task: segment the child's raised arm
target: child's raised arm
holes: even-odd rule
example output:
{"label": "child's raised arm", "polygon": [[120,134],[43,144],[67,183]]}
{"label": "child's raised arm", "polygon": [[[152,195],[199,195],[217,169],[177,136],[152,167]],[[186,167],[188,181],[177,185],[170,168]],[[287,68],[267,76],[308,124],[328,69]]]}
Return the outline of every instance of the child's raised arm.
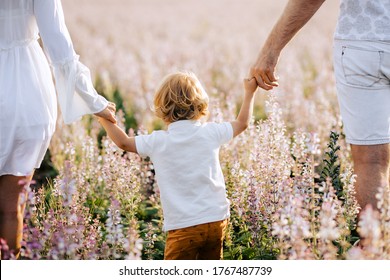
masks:
{"label": "child's raised arm", "polygon": [[99,117],[98,119],[106,131],[109,137],[119,148],[130,152],[137,153],[135,141],[135,137],[129,137],[118,125],[111,122],[105,119]]}
{"label": "child's raised arm", "polygon": [[254,98],[254,94],[257,88],[257,86],[256,79],[253,77],[249,79],[244,79],[244,87],[245,93],[243,102],[238,115],[235,121],[232,121],[231,124],[233,128],[233,137],[237,136],[238,135],[244,131],[248,126],[252,117],[253,111]]}

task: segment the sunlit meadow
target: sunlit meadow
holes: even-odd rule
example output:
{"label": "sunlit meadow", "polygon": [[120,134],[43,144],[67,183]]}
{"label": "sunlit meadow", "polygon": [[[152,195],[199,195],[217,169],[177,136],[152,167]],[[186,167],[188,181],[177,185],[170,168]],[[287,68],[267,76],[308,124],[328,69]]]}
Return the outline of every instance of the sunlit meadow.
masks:
{"label": "sunlit meadow", "polygon": [[[254,119],[248,130],[221,149],[220,156],[231,206],[231,215],[224,247],[224,259],[390,259],[390,190],[383,190],[378,194],[380,211],[365,210],[359,223],[356,218],[359,209],[354,197],[354,175],[348,146],[345,142],[339,114],[332,69],[332,36],[338,13],[338,1],[327,1],[320,11],[284,50],[277,69],[281,86],[272,92],[257,91]],[[284,7],[286,0],[271,1],[261,0],[64,0],[63,4],[67,24],[80,60],[90,68],[98,91],[117,104],[119,123],[131,134],[141,134],[166,127],[150,110],[154,90],[165,75],[176,70],[191,70],[199,77],[210,97],[210,121],[232,120],[238,111],[243,94],[242,83],[264,40]],[[87,116],[78,122],[65,127],[61,119],[42,168],[36,172],[36,182],[23,200],[27,200],[22,258],[29,259],[162,259],[166,235],[162,230],[162,210],[160,206],[158,183],[154,178],[153,163],[119,149],[109,140],[95,118]]]}

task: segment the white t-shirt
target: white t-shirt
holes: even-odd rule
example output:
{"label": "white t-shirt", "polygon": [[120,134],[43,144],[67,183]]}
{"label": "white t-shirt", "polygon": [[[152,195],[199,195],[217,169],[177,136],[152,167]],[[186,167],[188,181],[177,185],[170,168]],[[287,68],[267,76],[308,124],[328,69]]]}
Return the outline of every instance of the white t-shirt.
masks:
{"label": "white t-shirt", "polygon": [[362,40],[385,41],[390,41],[390,0],[340,0],[340,13],[334,39],[351,40]]}
{"label": "white t-shirt", "polygon": [[140,156],[145,157],[149,156],[154,165],[157,183],[159,187],[164,219],[164,230],[167,231],[215,221],[223,220],[229,217],[229,201],[226,195],[225,183],[219,160],[219,147],[233,138],[233,128],[229,122],[219,123],[201,123],[197,121],[183,120],[169,124],[167,131],[155,131],[148,135],[135,136],[136,147]]}

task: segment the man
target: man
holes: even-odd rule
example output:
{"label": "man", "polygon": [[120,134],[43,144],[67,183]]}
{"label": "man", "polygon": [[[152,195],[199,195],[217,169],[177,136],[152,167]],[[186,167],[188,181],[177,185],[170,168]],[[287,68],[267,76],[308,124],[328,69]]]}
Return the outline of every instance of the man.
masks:
{"label": "man", "polygon": [[[339,104],[347,141],[351,146],[352,157],[356,179],[356,199],[363,210],[368,204],[377,209],[376,193],[380,187],[388,187],[389,183],[390,151],[390,8],[390,0],[341,0],[340,13],[334,39],[334,65]],[[325,0],[290,0],[281,16],[273,28],[260,52],[256,62],[251,69],[251,73],[257,80],[258,86],[266,90],[271,90],[278,85],[278,79],[275,74],[275,68],[282,50],[294,36],[310,19],[318,10]]]}

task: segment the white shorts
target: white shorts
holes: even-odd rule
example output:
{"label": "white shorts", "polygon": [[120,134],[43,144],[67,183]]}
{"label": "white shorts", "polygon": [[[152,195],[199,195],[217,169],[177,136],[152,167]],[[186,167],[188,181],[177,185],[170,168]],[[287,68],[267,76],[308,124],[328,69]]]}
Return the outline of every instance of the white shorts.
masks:
{"label": "white shorts", "polygon": [[347,142],[351,144],[362,145],[370,145],[390,143],[390,42],[366,41],[340,40],[335,40],[334,45],[334,69],[341,115]]}

